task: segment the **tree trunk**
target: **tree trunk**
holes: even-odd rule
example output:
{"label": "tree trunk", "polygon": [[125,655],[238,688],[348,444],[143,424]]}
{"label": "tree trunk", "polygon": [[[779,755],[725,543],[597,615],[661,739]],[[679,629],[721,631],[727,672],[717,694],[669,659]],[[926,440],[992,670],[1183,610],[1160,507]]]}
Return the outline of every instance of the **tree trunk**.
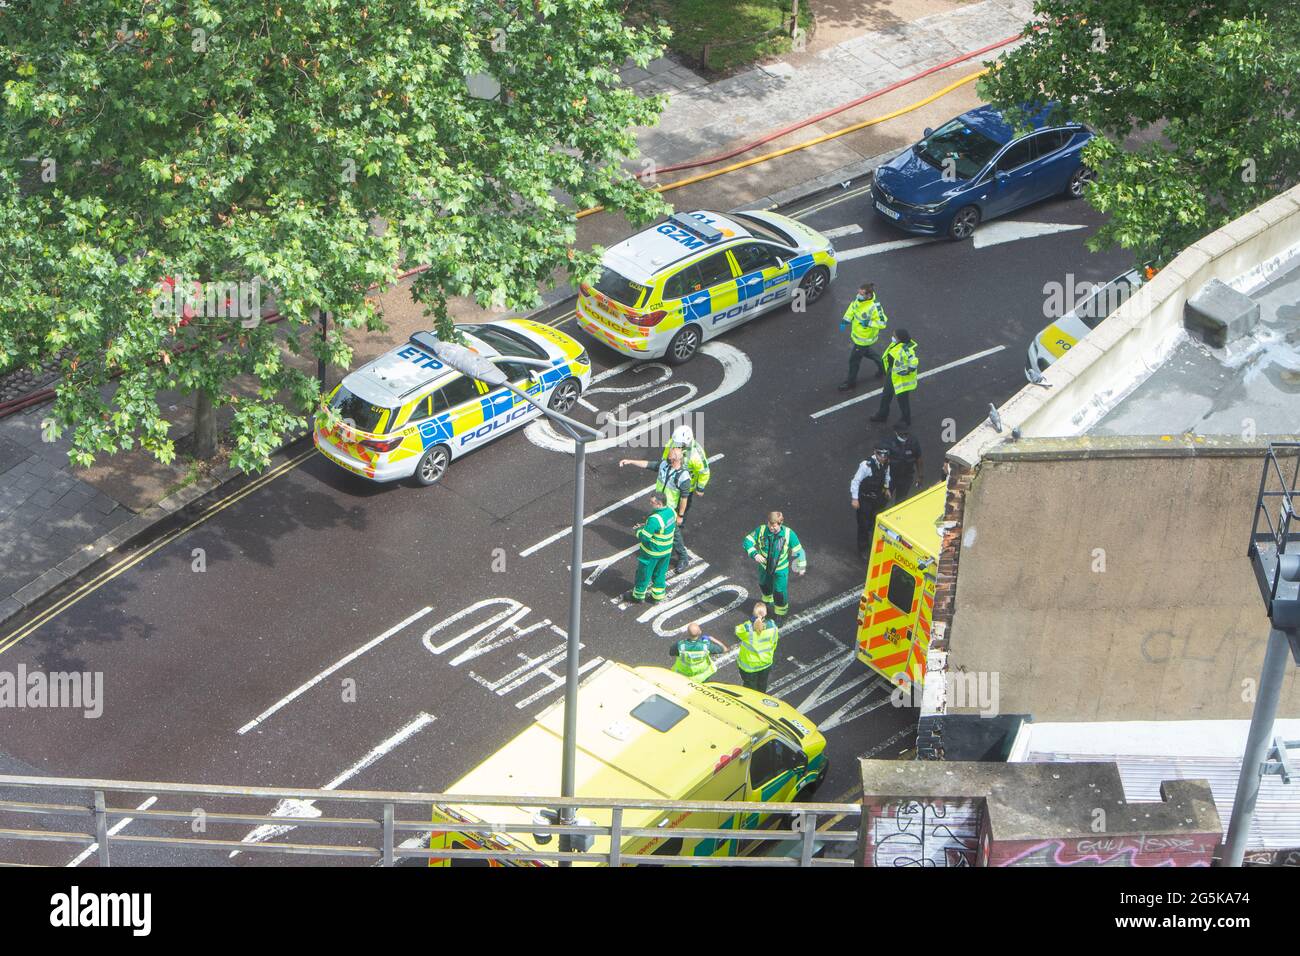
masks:
{"label": "tree trunk", "polygon": [[200,389],[195,392],[194,427],[194,456],[198,459],[209,459],[215,456],[217,449],[217,433],[214,408],[212,397],[207,391]]}

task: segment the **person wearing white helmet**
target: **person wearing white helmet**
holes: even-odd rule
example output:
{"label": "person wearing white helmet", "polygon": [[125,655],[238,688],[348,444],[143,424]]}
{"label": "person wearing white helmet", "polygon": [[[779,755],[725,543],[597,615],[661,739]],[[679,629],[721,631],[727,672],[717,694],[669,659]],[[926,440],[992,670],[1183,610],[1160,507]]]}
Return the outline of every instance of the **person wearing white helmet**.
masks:
{"label": "person wearing white helmet", "polygon": [[[691,507],[694,497],[698,495],[702,496],[710,478],[710,467],[706,451],[696,439],[693,429],[687,424],[681,424],[675,428],[670,439],[663,452],[662,458],[666,461],[673,449],[680,448],[683,454],[684,464],[691,478],[691,490],[686,494],[684,506],[681,512],[683,520]],[[689,564],[689,559],[683,554],[675,557],[674,571],[680,574]]]}

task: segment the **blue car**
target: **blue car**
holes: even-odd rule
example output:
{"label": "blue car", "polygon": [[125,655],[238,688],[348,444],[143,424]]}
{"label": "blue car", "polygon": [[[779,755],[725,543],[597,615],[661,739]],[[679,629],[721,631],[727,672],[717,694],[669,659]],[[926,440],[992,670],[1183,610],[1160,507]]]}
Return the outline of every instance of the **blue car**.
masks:
{"label": "blue car", "polygon": [[871,200],[876,213],[907,232],[962,240],[972,236],[980,222],[1004,215],[1042,199],[1060,194],[1080,199],[1093,174],[1081,161],[1081,150],[1094,134],[1078,123],[1048,124],[1049,106],[1029,118],[1030,131],[1019,136],[998,110],[986,105],[956,117],[936,130],[926,129],[925,138],[875,170]]}

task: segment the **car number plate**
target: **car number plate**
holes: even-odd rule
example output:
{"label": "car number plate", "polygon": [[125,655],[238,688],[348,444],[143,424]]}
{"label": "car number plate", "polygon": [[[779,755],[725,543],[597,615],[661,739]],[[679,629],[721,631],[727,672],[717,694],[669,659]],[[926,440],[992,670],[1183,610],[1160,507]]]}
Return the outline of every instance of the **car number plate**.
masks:
{"label": "car number plate", "polygon": [[875,201],[875,206],[879,211],[896,220],[901,219],[901,214],[889,208],[879,201]]}

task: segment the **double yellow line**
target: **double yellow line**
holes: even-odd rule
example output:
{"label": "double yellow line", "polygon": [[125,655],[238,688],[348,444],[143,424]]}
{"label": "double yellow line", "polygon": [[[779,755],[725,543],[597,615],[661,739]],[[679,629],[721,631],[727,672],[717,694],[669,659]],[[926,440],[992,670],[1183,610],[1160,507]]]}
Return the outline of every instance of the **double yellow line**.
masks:
{"label": "double yellow line", "polygon": [[169,532],[142,550],[118,561],[0,640],[0,653],[7,651],[66,609],[209,519],[284,474],[299,466],[315,453],[314,447],[284,462],[254,479],[242,488],[211,504],[191,522]]}

